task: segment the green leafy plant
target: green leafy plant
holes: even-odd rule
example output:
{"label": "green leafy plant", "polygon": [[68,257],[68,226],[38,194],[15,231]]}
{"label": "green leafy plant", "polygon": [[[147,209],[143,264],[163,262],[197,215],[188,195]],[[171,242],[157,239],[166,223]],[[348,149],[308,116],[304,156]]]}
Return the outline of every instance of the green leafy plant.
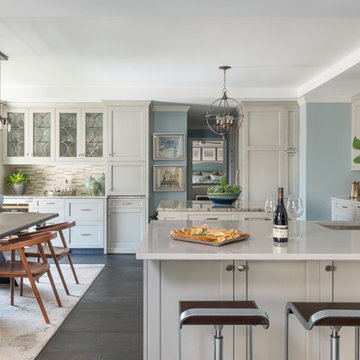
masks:
{"label": "green leafy plant", "polygon": [[[360,139],[359,139],[355,136],[353,140],[353,144],[352,145],[353,149],[358,150],[360,150]],[[353,161],[356,164],[360,164],[360,156],[358,156],[354,158]]]}
{"label": "green leafy plant", "polygon": [[208,194],[223,193],[233,193],[240,194],[242,190],[241,187],[233,184],[228,184],[227,181],[226,176],[227,174],[225,173],[220,182],[220,185],[218,185],[208,188],[207,192]]}
{"label": "green leafy plant", "polygon": [[29,183],[30,181],[28,175],[23,173],[21,169],[20,169],[12,172],[9,176],[5,177],[6,185],[10,186],[11,185],[22,183]]}

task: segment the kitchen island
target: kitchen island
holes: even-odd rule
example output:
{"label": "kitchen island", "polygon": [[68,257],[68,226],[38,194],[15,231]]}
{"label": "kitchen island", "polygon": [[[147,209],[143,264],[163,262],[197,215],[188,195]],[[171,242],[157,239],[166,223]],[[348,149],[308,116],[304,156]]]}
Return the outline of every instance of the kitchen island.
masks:
{"label": "kitchen island", "polygon": [[[159,221],[151,223],[137,253],[137,259],[144,260],[144,359],[151,360],[177,359],[178,337],[178,300],[255,300],[259,306],[270,315],[270,330],[265,330],[259,327],[254,329],[254,360],[266,359],[271,360],[284,358],[284,309],[287,301],[360,301],[360,230],[336,230],[311,222],[300,222],[300,240],[290,239],[288,243],[278,245],[273,243],[271,235],[272,229],[271,221],[237,221],[208,221],[209,225],[238,229],[251,235],[248,240],[219,247],[189,243],[172,240],[169,235],[171,230],[197,225],[200,221]],[[290,360],[304,360],[329,359],[329,328],[315,329],[307,333],[297,320],[290,319]],[[213,330],[211,326],[188,326],[183,329],[183,360],[203,360],[212,358],[212,345]],[[247,330],[243,327],[228,327],[224,328],[224,358],[230,360],[246,360]],[[351,327],[340,330],[341,342],[341,355],[343,359],[353,358],[354,331]]]}

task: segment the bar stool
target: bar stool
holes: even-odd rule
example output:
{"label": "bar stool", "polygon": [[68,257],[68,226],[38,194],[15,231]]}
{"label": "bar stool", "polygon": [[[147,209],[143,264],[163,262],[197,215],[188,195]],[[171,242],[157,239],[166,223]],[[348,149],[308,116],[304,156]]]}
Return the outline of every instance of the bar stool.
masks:
{"label": "bar stool", "polygon": [[355,360],[359,360],[359,350],[358,328],[360,325],[360,303],[340,302],[289,302],[286,306],[285,335],[285,360],[288,360],[289,356],[289,339],[288,335],[289,331],[289,314],[294,314],[306,330],[310,330],[315,326],[329,326],[331,330],[330,341],[331,354],[330,357],[331,360],[340,360],[340,339],[339,332],[341,327],[348,326],[355,327],[356,331],[355,352]]}
{"label": "bar stool", "polygon": [[[263,311],[259,309],[254,301],[179,301],[179,310],[180,314],[179,319],[179,360],[181,360],[181,330],[183,325],[213,325],[215,329],[214,342],[214,360],[223,360],[223,341],[222,330],[224,325],[249,325],[250,327],[254,325],[262,325],[266,330],[269,326],[269,319],[267,314]],[[252,360],[252,340],[250,335],[249,348],[249,359]]]}

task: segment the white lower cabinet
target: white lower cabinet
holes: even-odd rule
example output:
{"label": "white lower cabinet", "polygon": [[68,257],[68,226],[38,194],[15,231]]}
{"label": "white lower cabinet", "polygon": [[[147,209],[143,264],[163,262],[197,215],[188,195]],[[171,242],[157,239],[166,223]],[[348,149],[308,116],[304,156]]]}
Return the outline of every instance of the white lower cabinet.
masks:
{"label": "white lower cabinet", "polygon": [[147,212],[146,209],[146,199],[110,199],[108,205],[108,234],[107,251],[110,253],[135,253],[137,250],[144,235],[147,222],[146,217]]}
{"label": "white lower cabinet", "polygon": [[339,221],[360,221],[360,203],[357,201],[350,200],[344,199],[332,198],[332,220]]}
{"label": "white lower cabinet", "polygon": [[[360,295],[360,282],[357,275],[360,271],[360,262],[354,261],[329,262],[325,261],[181,261],[146,261],[144,267],[145,289],[145,327],[146,359],[157,360],[177,359],[179,300],[253,300],[269,315],[270,327],[266,331],[262,326],[253,327],[253,360],[284,359],[285,329],[285,304],[290,301],[319,301],[323,302],[340,301],[344,302],[359,301]],[[290,360],[328,360],[330,356],[330,327],[315,327],[310,331],[305,330],[294,315],[290,315]],[[182,332],[182,347],[183,359],[192,360],[205,360],[213,358],[213,339],[214,331],[212,326],[184,326]],[[248,360],[247,343],[248,336],[246,327],[238,326],[225,326],[224,331],[224,360]],[[354,359],[354,328],[342,328],[340,332],[341,340],[341,359]]]}
{"label": "white lower cabinet", "polygon": [[[161,282],[160,286],[161,290],[160,300],[161,316],[160,324],[161,333],[159,341],[161,345],[161,360],[172,359],[177,359],[176,355],[178,348],[178,331],[179,301],[184,300],[232,300],[233,295],[232,291],[233,277],[233,273],[225,270],[227,262],[219,261],[202,261],[200,266],[199,261],[163,261],[161,264]],[[214,330],[212,326],[184,326],[182,332],[182,359],[191,360],[204,360],[213,359],[213,342]],[[223,331],[224,339],[224,359],[233,360],[233,326],[226,326]],[[156,359],[151,357],[148,359]]]}

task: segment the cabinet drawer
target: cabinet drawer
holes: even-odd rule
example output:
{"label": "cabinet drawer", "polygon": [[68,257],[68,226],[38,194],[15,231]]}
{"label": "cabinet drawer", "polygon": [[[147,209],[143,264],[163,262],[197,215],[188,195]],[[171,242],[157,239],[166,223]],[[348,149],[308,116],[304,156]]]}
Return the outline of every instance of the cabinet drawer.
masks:
{"label": "cabinet drawer", "polygon": [[77,225],[70,229],[69,240],[69,244],[71,248],[103,248],[103,228],[102,224],[88,223],[90,224],[85,224]]}
{"label": "cabinet drawer", "polygon": [[42,208],[50,209],[55,208],[59,208],[64,206],[64,200],[62,199],[35,199],[35,207]]}
{"label": "cabinet drawer", "polygon": [[85,221],[92,220],[101,220],[103,217],[103,200],[89,200],[72,200],[68,201],[67,206],[67,218],[70,220],[87,220]]}
{"label": "cabinet drawer", "polygon": [[35,200],[30,198],[12,198],[4,197],[3,203],[4,205],[9,204],[29,204],[29,206],[31,206],[35,204]]}
{"label": "cabinet drawer", "polygon": [[137,199],[110,199],[108,205],[110,207],[129,207],[133,208],[134,207],[138,208],[145,207],[145,200]]}

